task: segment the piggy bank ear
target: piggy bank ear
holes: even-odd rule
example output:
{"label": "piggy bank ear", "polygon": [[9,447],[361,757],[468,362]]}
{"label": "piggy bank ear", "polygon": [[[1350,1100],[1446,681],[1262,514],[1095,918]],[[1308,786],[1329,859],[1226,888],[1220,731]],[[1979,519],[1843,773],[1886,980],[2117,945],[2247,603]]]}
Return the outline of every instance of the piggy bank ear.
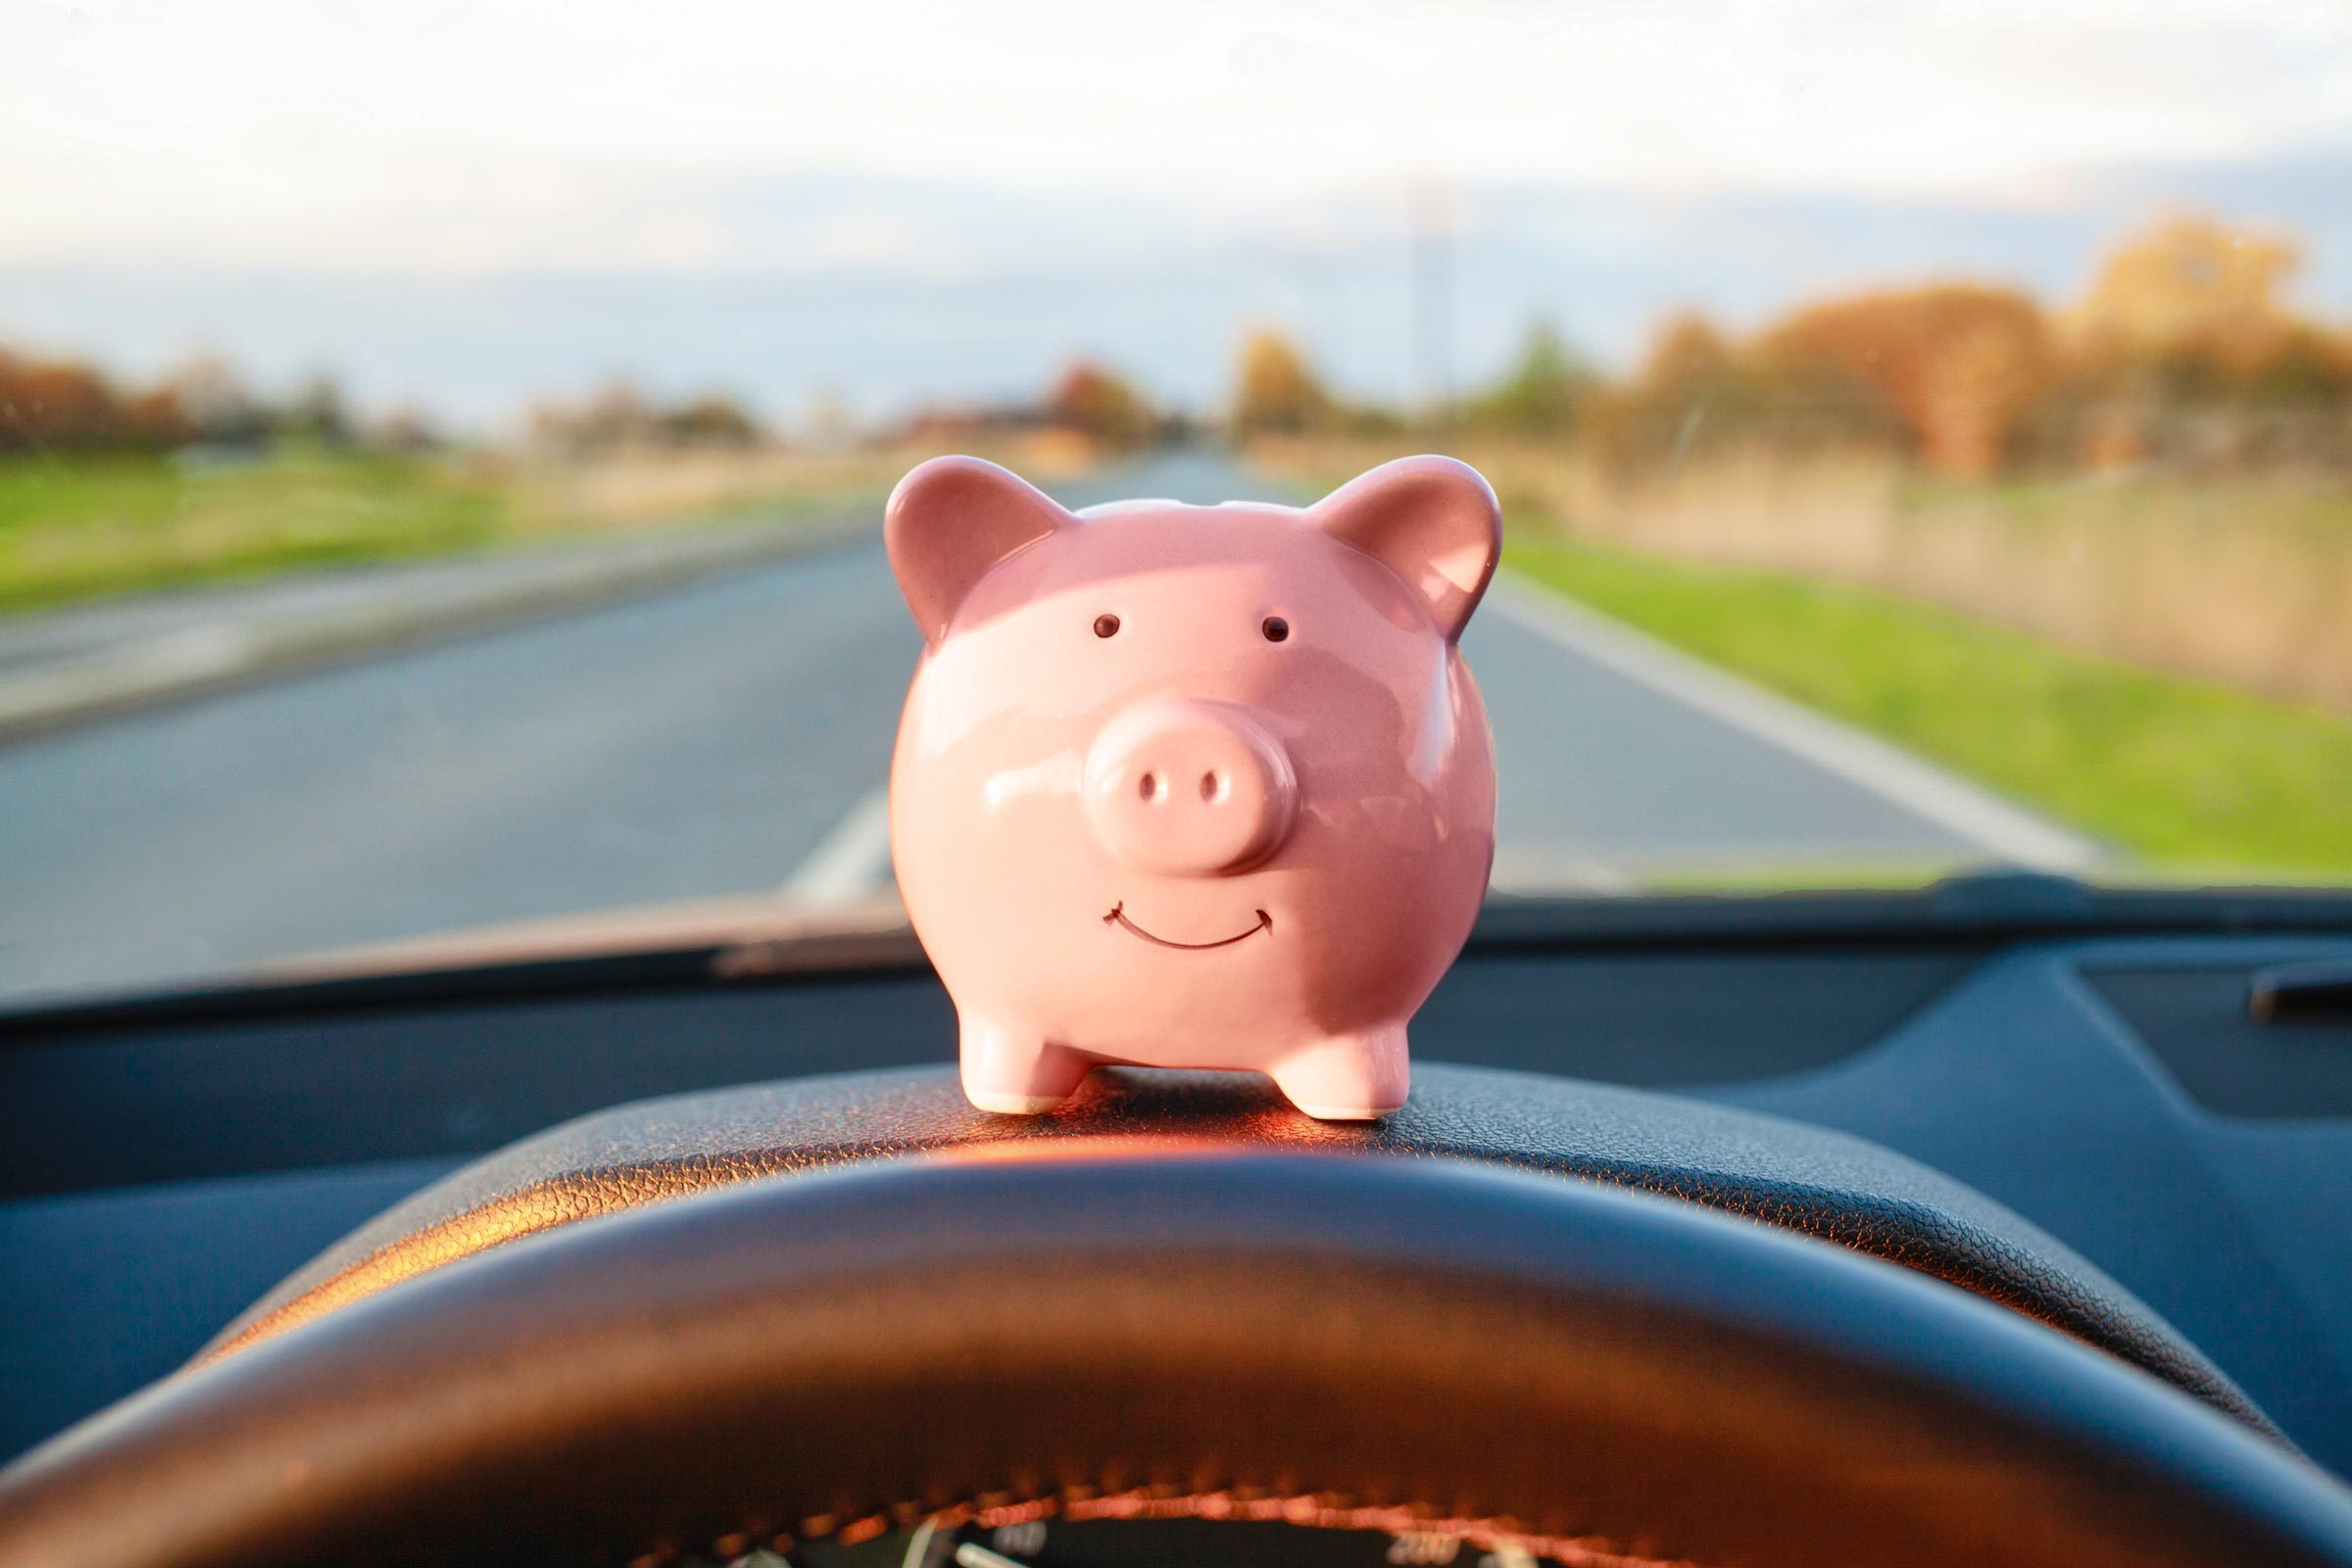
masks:
{"label": "piggy bank ear", "polygon": [[1074,520],[1062,507],[1008,470],[974,457],[943,457],[919,465],[899,483],[887,504],[884,528],[886,549],[900,587],[928,644],[941,641],[959,605],[979,578],[1007,555]]}
{"label": "piggy bank ear", "polygon": [[1392,461],[1359,476],[1312,507],[1308,515],[1333,536],[1380,560],[1424,599],[1434,619],[1449,641],[1458,637],[1483,594],[1494,568],[1500,544],[1500,515],[1496,498],[1481,474],[1463,463],[1437,455]]}

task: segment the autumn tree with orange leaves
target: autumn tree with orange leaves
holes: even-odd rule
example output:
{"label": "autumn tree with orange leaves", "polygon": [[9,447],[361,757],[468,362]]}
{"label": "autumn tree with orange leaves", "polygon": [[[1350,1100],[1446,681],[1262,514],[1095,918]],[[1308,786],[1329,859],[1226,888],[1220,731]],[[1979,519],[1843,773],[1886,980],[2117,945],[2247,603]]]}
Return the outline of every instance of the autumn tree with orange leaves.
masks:
{"label": "autumn tree with orange leaves", "polygon": [[2050,330],[2034,302],[2013,291],[1974,285],[1947,285],[1876,294],[1807,308],[1764,335],[1753,352],[1766,373],[1783,379],[1825,368],[1851,380],[1902,422],[1920,459],[1938,471],[1975,477],[1994,469],[2002,456],[2005,433],[2047,384],[2056,361]]}
{"label": "autumn tree with orange leaves", "polygon": [[2295,316],[2284,294],[2301,259],[2290,243],[2203,218],[2173,218],[2128,240],[2106,258],[2082,306],[2053,317],[2022,292],[1981,284],[1949,283],[1821,301],[1738,341],[1699,316],[1669,320],[1638,374],[1594,401],[1585,426],[1601,460],[1619,467],[1680,463],[1705,451],[1746,446],[1788,455],[1840,446],[1899,450],[1938,472],[1976,478],[2010,464],[2107,466],[2122,462],[2352,463],[2352,336]]}
{"label": "autumn tree with orange leaves", "polygon": [[2069,353],[2066,372],[2045,403],[2035,434],[2049,459],[2102,467],[2155,461],[2229,465],[2341,464],[2352,460],[2352,335],[2297,317],[2285,296],[2303,258],[2285,238],[2184,215],[2160,223],[2109,255],[2085,303],[2058,322]]}
{"label": "autumn tree with orange leaves", "polygon": [[189,439],[190,427],[171,391],[163,389],[135,393],[120,390],[94,368],[76,363],[26,359],[0,349],[0,452],[148,449],[169,448]]}
{"label": "autumn tree with orange leaves", "polygon": [[1067,366],[1049,392],[1044,409],[1052,421],[1110,447],[1132,446],[1152,437],[1156,418],[1149,403],[1131,382],[1094,362],[1080,360]]}
{"label": "autumn tree with orange leaves", "polygon": [[1298,346],[1277,331],[1262,329],[1252,333],[1244,341],[1238,365],[1231,422],[1243,434],[1296,434],[1315,430],[1329,423],[1334,411],[1333,400]]}

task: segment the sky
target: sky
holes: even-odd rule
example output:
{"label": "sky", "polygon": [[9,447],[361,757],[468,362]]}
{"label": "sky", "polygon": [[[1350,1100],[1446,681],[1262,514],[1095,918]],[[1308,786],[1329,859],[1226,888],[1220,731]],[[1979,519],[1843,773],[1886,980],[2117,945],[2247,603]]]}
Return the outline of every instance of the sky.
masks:
{"label": "sky", "polygon": [[417,404],[473,426],[620,372],[667,394],[723,387],[788,421],[822,392],[877,416],[931,399],[1021,396],[1072,355],[1104,357],[1179,402],[1213,403],[1245,322],[1286,326],[1351,391],[1402,398],[1491,375],[1537,315],[1607,360],[1630,360],[1662,311],[1695,305],[1740,323],[1835,289],[1958,274],[2074,296],[2119,231],[2191,205],[2305,241],[2307,307],[2352,318],[2352,5],[2340,0],[1928,0],[1230,3],[991,0],[990,4],[534,3],[0,0],[0,343],[94,356],[125,374],[148,374],[200,347],[223,353],[265,383],[331,370],[370,407]]}

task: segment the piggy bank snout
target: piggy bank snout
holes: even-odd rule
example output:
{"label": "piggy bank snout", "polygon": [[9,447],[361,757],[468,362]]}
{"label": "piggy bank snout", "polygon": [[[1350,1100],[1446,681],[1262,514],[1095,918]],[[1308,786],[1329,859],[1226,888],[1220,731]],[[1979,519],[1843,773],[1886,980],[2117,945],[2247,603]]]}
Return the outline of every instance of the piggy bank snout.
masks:
{"label": "piggy bank snout", "polygon": [[1245,868],[1270,856],[1289,835],[1297,808],[1298,787],[1290,759],[1279,741],[1247,710],[1229,706],[1161,698],[1126,710],[1102,729],[1089,753],[1084,781],[1087,815],[1102,844],[1125,866],[1156,873],[1209,875]]}

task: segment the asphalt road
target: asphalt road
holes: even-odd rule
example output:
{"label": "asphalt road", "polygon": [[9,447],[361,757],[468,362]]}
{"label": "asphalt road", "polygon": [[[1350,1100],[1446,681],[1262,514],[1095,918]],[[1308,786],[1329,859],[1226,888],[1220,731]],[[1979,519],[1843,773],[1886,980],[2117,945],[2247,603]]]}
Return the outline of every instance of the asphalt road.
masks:
{"label": "asphalt road", "polygon": [[[131,714],[0,748],[0,993],[51,992],[206,977],[303,952],[572,911],[777,889],[822,901],[888,884],[877,794],[917,642],[876,543],[861,542],[667,592]],[[1498,888],[1604,892],[1757,870],[1934,869],[2002,858],[2064,865],[2087,848],[1921,764],[1523,592],[1493,597],[1464,640],[1496,730],[1503,778]],[[1066,493],[1073,504],[1137,494],[1208,502],[1266,490],[1224,463],[1202,457],[1170,460]]]}

